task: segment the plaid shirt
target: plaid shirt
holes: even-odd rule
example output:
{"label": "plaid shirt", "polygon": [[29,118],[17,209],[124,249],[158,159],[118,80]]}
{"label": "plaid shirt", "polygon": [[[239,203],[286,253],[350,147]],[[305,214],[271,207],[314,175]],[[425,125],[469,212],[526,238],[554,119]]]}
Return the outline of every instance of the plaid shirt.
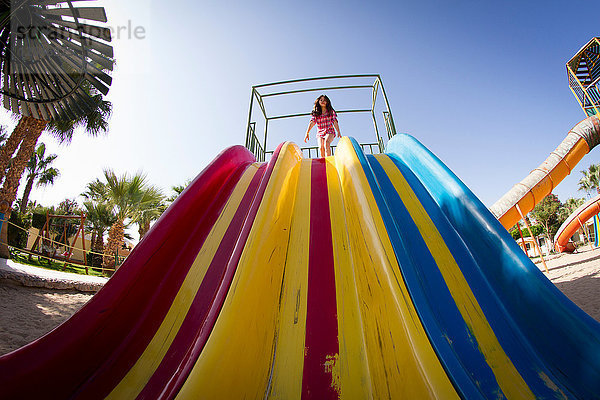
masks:
{"label": "plaid shirt", "polygon": [[335,138],[335,131],[333,125],[333,121],[337,122],[337,115],[334,110],[332,113],[322,114],[319,116],[312,116],[311,121],[316,123],[317,127],[317,137],[324,137],[329,134],[333,134]]}

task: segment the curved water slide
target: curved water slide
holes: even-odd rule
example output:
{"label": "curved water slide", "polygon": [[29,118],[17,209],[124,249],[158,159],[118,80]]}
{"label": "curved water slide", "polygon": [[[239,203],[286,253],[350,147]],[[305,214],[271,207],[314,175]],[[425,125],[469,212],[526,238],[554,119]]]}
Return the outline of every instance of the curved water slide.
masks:
{"label": "curved water slide", "polygon": [[600,120],[598,115],[593,115],[580,122],[571,130],[563,141],[540,166],[535,169],[525,178],[499,199],[490,209],[506,229],[510,229],[540,201],[552,191],[574,168],[581,158],[597,145],[600,141]]}
{"label": "curved water slide", "polygon": [[45,336],[0,359],[0,398],[137,398],[144,399],[331,398],[457,398],[479,399],[592,398],[600,392],[600,326],[559,292],[528,259],[492,214],[439,160],[411,136],[398,135],[390,141],[386,155],[365,155],[356,141],[343,137],[333,158],[304,159],[296,144],[281,144],[268,163],[255,163],[252,155],[240,146],[228,149],[203,171],[161,218],[102,290],[69,320]]}
{"label": "curved water slide", "polygon": [[568,241],[578,229],[582,228],[587,221],[592,218],[600,212],[600,195],[598,195],[589,200],[575,210],[563,223],[559,228],[554,238],[556,251],[562,252],[566,250]]}

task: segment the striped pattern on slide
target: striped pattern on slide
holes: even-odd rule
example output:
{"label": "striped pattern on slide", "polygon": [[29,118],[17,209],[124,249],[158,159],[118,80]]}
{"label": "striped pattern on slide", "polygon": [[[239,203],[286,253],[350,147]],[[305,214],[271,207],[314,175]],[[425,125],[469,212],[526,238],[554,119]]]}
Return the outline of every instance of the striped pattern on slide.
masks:
{"label": "striped pattern on slide", "polygon": [[[518,248],[493,217],[446,167],[414,139],[401,134],[390,142],[388,154],[364,155],[355,140],[343,137],[333,158],[304,159],[296,144],[282,143],[268,163],[255,163],[251,154],[239,146],[226,150],[204,170],[157,223],[107,285],[71,319],[46,336],[17,351],[0,358],[0,397],[187,399],[283,398],[287,399],[452,398],[589,398],[600,391],[599,326],[568,302],[532,264],[525,262]],[[555,330],[544,339],[542,324]],[[571,352],[575,360],[566,359],[563,352]]]}

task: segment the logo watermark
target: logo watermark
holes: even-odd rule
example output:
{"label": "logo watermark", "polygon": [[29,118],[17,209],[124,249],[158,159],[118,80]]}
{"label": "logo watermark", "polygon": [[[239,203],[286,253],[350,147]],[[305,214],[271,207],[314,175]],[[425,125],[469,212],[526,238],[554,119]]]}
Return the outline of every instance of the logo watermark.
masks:
{"label": "logo watermark", "polygon": [[132,20],[128,20],[126,25],[122,25],[101,27],[89,25],[77,24],[73,23],[74,27],[57,26],[53,24],[40,26],[28,25],[29,26],[19,25],[13,26],[12,29],[16,34],[16,40],[23,40],[28,39],[37,40],[43,36],[52,41],[57,39],[66,40],[72,39],[91,40],[97,38],[106,41],[126,39],[129,40],[145,40],[147,32],[145,27],[141,25],[135,25]]}

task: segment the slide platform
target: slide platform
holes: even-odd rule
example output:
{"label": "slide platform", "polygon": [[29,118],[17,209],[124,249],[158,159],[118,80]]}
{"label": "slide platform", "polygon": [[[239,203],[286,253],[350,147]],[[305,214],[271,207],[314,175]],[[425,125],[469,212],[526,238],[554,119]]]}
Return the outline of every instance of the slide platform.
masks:
{"label": "slide platform", "polygon": [[167,399],[315,398],[470,399],[591,399],[600,394],[600,324],[579,309],[554,286],[523,253],[501,224],[446,166],[414,138],[398,134],[389,142],[386,154],[365,156],[354,139],[342,138],[333,157],[305,160],[296,144],[282,143],[268,163],[260,163],[241,145],[226,150],[196,178],[153,227],[107,284],[74,316],[42,338],[0,358],[0,398]]}

